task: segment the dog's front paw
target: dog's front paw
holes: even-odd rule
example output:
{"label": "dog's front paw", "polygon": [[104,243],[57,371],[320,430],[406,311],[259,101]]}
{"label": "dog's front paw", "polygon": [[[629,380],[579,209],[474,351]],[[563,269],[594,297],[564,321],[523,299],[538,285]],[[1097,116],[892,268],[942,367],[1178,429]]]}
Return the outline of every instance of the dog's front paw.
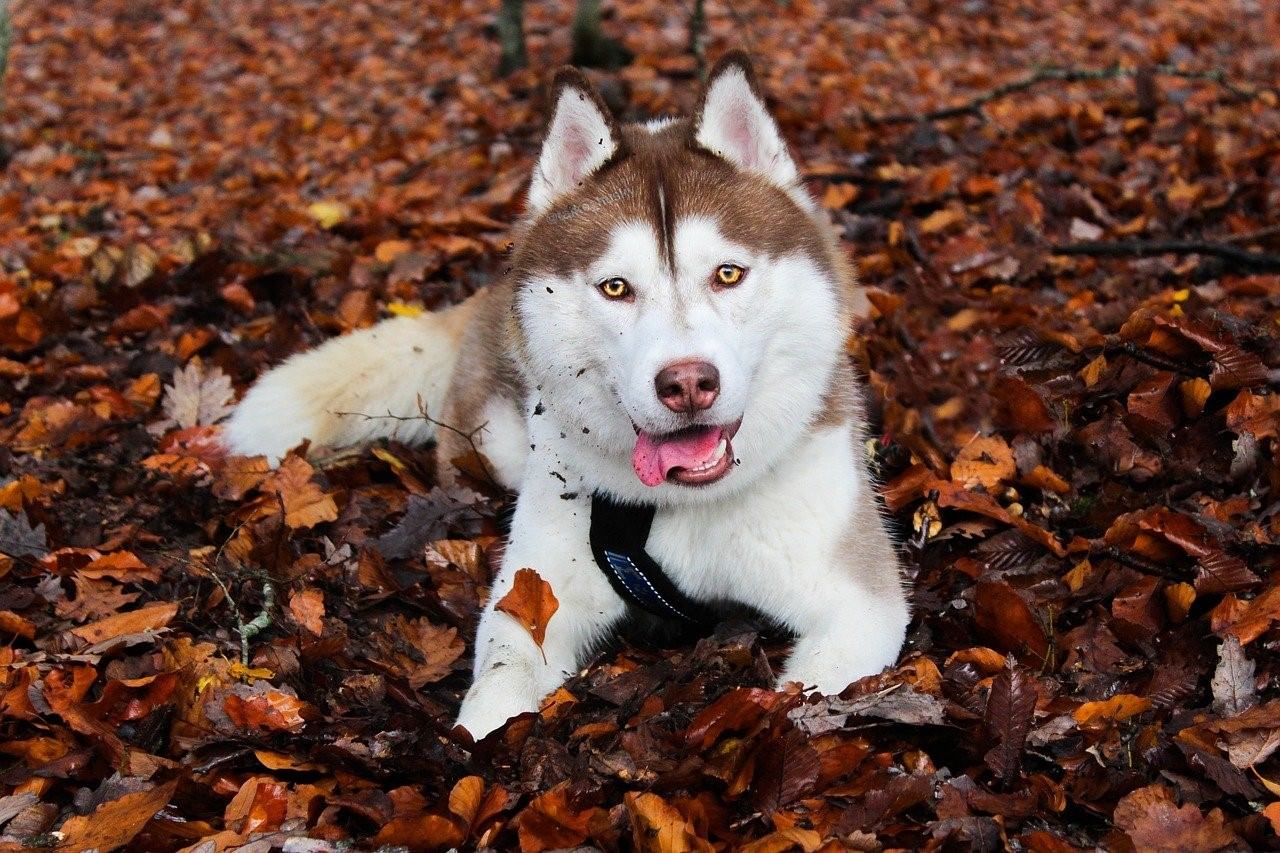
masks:
{"label": "dog's front paw", "polygon": [[802,641],[797,644],[778,681],[780,686],[792,682],[799,682],[805,689],[812,688],[825,695],[836,695],[855,681],[881,672],[896,661],[896,648],[891,649],[886,645],[884,649],[870,648],[850,649],[846,646]]}
{"label": "dog's front paw", "polygon": [[456,723],[466,729],[475,740],[479,740],[503,725],[511,718],[517,715],[538,710],[545,691],[541,690],[535,679],[518,671],[522,668],[515,664],[499,665],[489,669],[477,677],[462,703]]}

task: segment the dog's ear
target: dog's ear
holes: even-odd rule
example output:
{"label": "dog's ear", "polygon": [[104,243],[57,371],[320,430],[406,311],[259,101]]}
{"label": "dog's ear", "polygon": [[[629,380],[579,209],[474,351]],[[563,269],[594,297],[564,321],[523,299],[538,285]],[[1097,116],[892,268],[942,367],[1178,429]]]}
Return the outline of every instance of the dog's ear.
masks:
{"label": "dog's ear", "polygon": [[695,116],[694,137],[697,145],[745,170],[761,174],[779,186],[790,190],[796,185],[799,173],[775,122],[769,113],[757,84],[750,60],[744,52],[734,50],[722,57],[713,68]]}
{"label": "dog's ear", "polygon": [[615,119],[583,74],[576,69],[566,67],[556,73],[552,86],[552,114],[529,190],[529,208],[535,212],[543,211],[558,198],[576,188],[590,175],[606,163],[618,151],[619,131]]}

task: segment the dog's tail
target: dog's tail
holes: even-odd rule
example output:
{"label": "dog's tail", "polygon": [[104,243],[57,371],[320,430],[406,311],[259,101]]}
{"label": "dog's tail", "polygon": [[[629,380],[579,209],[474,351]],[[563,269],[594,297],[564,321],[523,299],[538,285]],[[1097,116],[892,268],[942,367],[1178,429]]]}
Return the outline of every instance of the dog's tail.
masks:
{"label": "dog's tail", "polygon": [[263,375],[245,396],[224,428],[224,441],[230,451],[240,455],[266,455],[274,462],[307,438],[313,449],[348,447],[391,436],[409,443],[421,443],[434,436],[435,426],[422,413],[438,418],[458,358],[461,340],[479,299],[473,296],[462,303],[438,312],[385,320],[372,327],[335,338],[310,351],[298,354]]}

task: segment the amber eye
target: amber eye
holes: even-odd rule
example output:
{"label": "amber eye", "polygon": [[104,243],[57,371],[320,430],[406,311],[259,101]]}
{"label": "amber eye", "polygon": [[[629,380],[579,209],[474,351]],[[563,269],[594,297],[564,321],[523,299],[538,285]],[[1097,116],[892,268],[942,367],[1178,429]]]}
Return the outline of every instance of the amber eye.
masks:
{"label": "amber eye", "polygon": [[625,279],[618,277],[603,280],[598,286],[599,290],[608,298],[612,300],[619,300],[624,299],[631,295],[631,289],[629,284]]}
{"label": "amber eye", "polygon": [[715,275],[715,283],[724,287],[731,287],[736,285],[741,282],[746,273],[744,268],[735,264],[723,264],[717,268]]}

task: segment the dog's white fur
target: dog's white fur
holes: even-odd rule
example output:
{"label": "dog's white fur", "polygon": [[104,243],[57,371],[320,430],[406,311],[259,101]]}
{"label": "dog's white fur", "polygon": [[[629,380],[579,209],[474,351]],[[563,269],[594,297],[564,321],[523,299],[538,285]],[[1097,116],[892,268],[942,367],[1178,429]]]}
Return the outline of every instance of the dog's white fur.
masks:
{"label": "dog's white fur", "polygon": [[[648,549],[682,591],[696,599],[737,601],[757,608],[796,632],[799,640],[781,678],[832,693],[895,662],[909,616],[895,559],[873,501],[856,418],[821,424],[845,337],[836,281],[802,251],[772,255],[733,242],[711,218],[689,217],[674,223],[674,266],[664,262],[656,223],[640,220],[609,223],[601,237],[608,247],[589,269],[533,276],[518,292],[513,305],[524,343],[519,367],[530,391],[523,400],[495,392],[482,407],[482,449],[505,484],[520,490],[511,536],[480,623],[475,652],[475,678],[457,720],[478,738],[516,714],[536,709],[624,614],[626,606],[593,563],[588,541],[591,493],[658,505]],[[268,373],[243,400],[225,434],[234,451],[278,456],[307,437],[320,446],[361,443],[398,428],[401,439],[426,439],[427,427],[337,413],[413,415],[421,399],[437,411],[456,361],[462,316],[445,314],[389,322],[326,344]],[[722,480],[697,489],[668,481],[650,489],[640,482],[629,460],[636,427],[657,434],[688,425],[655,396],[653,375],[666,364],[691,357],[713,362],[720,371],[721,393],[701,423],[743,423],[733,442],[738,467]],[[714,78],[695,126],[700,145],[779,186],[816,219],[817,208],[798,183],[798,172],[773,121],[742,70],[732,65]],[[568,85],[560,94],[530,190],[531,216],[538,217],[575,190],[616,151],[615,131],[594,100]],[[534,567],[561,601],[540,650],[520,623],[495,609],[521,567]],[[707,287],[708,273],[727,262],[750,270],[742,285],[722,291]],[[593,284],[616,275],[635,283],[634,302],[605,300]]]}

